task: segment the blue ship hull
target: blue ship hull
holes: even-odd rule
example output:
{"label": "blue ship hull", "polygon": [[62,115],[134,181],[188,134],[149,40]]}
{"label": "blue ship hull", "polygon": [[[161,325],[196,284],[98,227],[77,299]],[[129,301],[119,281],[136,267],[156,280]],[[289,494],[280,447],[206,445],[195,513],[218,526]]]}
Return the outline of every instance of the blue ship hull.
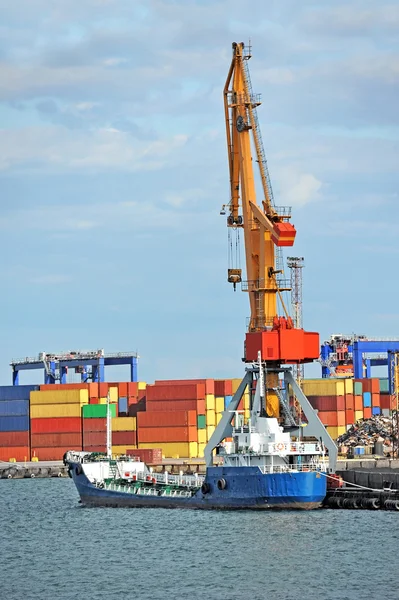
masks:
{"label": "blue ship hull", "polygon": [[[211,467],[207,469],[205,481],[210,487],[210,491],[204,495],[200,489],[192,497],[164,496],[150,496],[98,488],[90,482],[77,463],[69,463],[71,475],[78,491],[83,505],[90,506],[145,507],[212,509],[312,509],[319,508],[326,495],[327,478],[319,472],[310,471],[283,473],[264,474],[256,467]],[[224,490],[219,489],[217,484],[222,478],[227,483]]]}

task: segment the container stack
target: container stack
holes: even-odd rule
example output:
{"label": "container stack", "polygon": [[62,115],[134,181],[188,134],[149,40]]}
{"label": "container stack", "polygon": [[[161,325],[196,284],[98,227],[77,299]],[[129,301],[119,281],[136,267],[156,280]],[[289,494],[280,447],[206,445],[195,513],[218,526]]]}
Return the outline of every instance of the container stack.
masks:
{"label": "container stack", "polygon": [[380,391],[380,398],[381,414],[386,417],[388,417],[391,415],[392,411],[397,410],[396,399],[394,395],[389,395],[389,382],[387,378],[382,378],[384,379],[379,379]]}
{"label": "container stack", "polygon": [[346,386],[345,381],[350,381],[352,380],[329,379],[308,379],[303,381],[302,388],[313,408],[317,410],[319,418],[326,427],[331,437],[335,440],[346,431],[346,422],[352,418],[353,411],[353,387]]}
{"label": "container stack", "polygon": [[112,432],[112,454],[115,455],[126,454],[127,448],[133,449],[137,448],[136,417],[121,416],[112,418],[111,424]]}
{"label": "container stack", "polygon": [[[106,422],[107,408],[106,404],[90,404],[82,407],[82,420],[83,442],[82,446],[84,451],[91,452],[106,452]],[[110,404],[110,411],[111,417],[115,418],[117,413],[117,404],[115,403]]]}
{"label": "container stack", "polygon": [[31,444],[31,456],[43,460],[61,460],[65,452],[72,449],[82,450],[82,408],[87,406],[89,401],[88,384],[83,384],[51,384],[40,386],[40,390],[30,392]]}
{"label": "container stack", "polygon": [[0,461],[6,461],[13,460],[18,461],[30,461],[29,398],[31,392],[39,389],[39,386],[31,385],[23,385],[19,386],[4,386],[0,387]]}

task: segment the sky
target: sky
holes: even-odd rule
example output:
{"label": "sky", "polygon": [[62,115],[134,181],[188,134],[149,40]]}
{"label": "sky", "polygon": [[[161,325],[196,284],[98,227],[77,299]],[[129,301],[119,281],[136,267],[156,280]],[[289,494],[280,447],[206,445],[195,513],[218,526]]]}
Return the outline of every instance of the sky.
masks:
{"label": "sky", "polygon": [[[164,378],[209,377],[240,377],[245,370],[241,359],[249,307],[248,296],[227,283],[227,226],[219,210],[230,198],[223,104],[223,88],[231,60],[231,43],[251,40],[252,56],[249,64],[254,92],[263,94],[258,113],[276,204],[292,206],[297,239],[289,254],[304,257],[304,327],[326,339],[333,333],[355,333],[378,337],[399,337],[399,284],[395,265],[399,257],[399,110],[399,2],[323,0],[254,0],[243,9],[242,0],[13,0],[0,0],[0,192],[0,313],[1,317],[0,384],[11,383],[10,360],[39,353],[102,348],[107,352],[136,350],[140,355],[139,378],[148,382]],[[39,374],[22,373],[21,383],[36,382]],[[126,381],[129,372],[122,368],[110,376]],[[318,364],[305,371],[314,377],[322,373]]]}

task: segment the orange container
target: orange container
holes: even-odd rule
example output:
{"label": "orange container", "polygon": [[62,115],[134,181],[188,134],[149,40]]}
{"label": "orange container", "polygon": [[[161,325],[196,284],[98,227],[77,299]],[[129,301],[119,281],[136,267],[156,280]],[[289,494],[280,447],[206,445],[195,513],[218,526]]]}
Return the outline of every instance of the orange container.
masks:
{"label": "orange container", "polygon": [[149,385],[146,389],[146,398],[147,402],[169,400],[180,400],[201,399],[205,398],[205,384],[188,384],[186,385],[179,385],[175,386],[171,385]]}
{"label": "orange container", "polygon": [[0,448],[7,447],[29,447],[29,431],[17,431],[15,432],[0,432]]}
{"label": "orange container", "polygon": [[31,434],[31,448],[41,447],[43,448],[54,447],[65,447],[71,450],[80,450],[82,446],[82,433],[39,433],[37,434]]}
{"label": "orange container", "polygon": [[79,417],[61,417],[57,418],[32,418],[30,421],[31,434],[48,433],[55,433],[59,432],[70,433],[79,433],[82,429],[82,419]]}
{"label": "orange container", "polygon": [[[196,410],[184,411],[179,410],[177,411],[160,411],[150,412],[152,411],[138,413],[137,418],[138,428],[153,427],[186,427],[192,426],[196,427],[197,423],[197,414]],[[149,405],[150,408],[153,405]]]}
{"label": "orange container", "polygon": [[354,398],[354,410],[357,411],[362,411],[363,409],[363,397],[360,395],[355,395]]}
{"label": "orange container", "polygon": [[137,398],[138,392],[138,383],[136,382],[127,382],[127,391],[126,396],[136,396]]}
{"label": "orange container", "polygon": [[40,385],[40,389],[41,391],[64,390],[88,389],[88,384],[84,383],[71,383],[69,384],[46,384]]}
{"label": "orange container", "polygon": [[371,398],[372,407],[379,407],[380,405],[380,393],[372,393]]}
{"label": "orange container", "polygon": [[215,389],[214,395],[217,396],[229,396],[233,394],[232,387],[232,381],[230,380],[215,380],[214,390]]}
{"label": "orange container", "polygon": [[90,383],[88,384],[89,398],[98,398],[99,396],[99,384],[97,383]]}
{"label": "orange container", "polygon": [[363,410],[364,419],[370,419],[372,415],[372,408],[370,407],[364,407]]}
{"label": "orange container", "polygon": [[18,462],[30,461],[30,450],[28,445],[26,446],[2,447],[0,447],[0,460],[3,461],[8,462],[10,458],[14,459]]}
{"label": "orange container", "polygon": [[345,412],[345,425],[351,425],[355,423],[355,417],[354,410],[350,409],[347,409]]}
{"label": "orange container", "polygon": [[108,392],[108,387],[109,389],[108,383],[102,382],[98,384],[98,397],[103,398],[107,396]]}
{"label": "orange container", "polygon": [[345,409],[348,410],[354,410],[354,398],[353,394],[346,394],[345,397]]}
{"label": "orange container", "polygon": [[138,430],[138,439],[140,444],[143,443],[182,442],[197,442],[198,440],[197,427],[155,427],[151,428],[147,427]]}
{"label": "orange container", "polygon": [[126,382],[120,382],[116,385],[118,385],[118,397],[127,397],[128,395],[128,383]]}

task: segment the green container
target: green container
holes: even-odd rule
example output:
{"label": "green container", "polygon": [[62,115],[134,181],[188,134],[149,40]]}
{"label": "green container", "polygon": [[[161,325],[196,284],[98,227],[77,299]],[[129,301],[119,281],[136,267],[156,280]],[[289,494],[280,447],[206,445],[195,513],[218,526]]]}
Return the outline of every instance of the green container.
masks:
{"label": "green container", "polygon": [[355,380],[354,385],[354,395],[362,395],[363,391],[362,386],[362,382],[356,382]]}
{"label": "green container", "polygon": [[[106,418],[107,414],[107,405],[102,404],[100,405],[84,405],[82,413],[84,418]],[[111,417],[117,417],[117,404],[110,404],[110,411]]]}
{"label": "green container", "polygon": [[380,392],[387,393],[389,392],[389,382],[388,378],[382,378],[380,379],[379,380]]}
{"label": "green container", "polygon": [[204,415],[198,415],[197,418],[197,428],[200,429],[205,429],[206,427],[206,416]]}

